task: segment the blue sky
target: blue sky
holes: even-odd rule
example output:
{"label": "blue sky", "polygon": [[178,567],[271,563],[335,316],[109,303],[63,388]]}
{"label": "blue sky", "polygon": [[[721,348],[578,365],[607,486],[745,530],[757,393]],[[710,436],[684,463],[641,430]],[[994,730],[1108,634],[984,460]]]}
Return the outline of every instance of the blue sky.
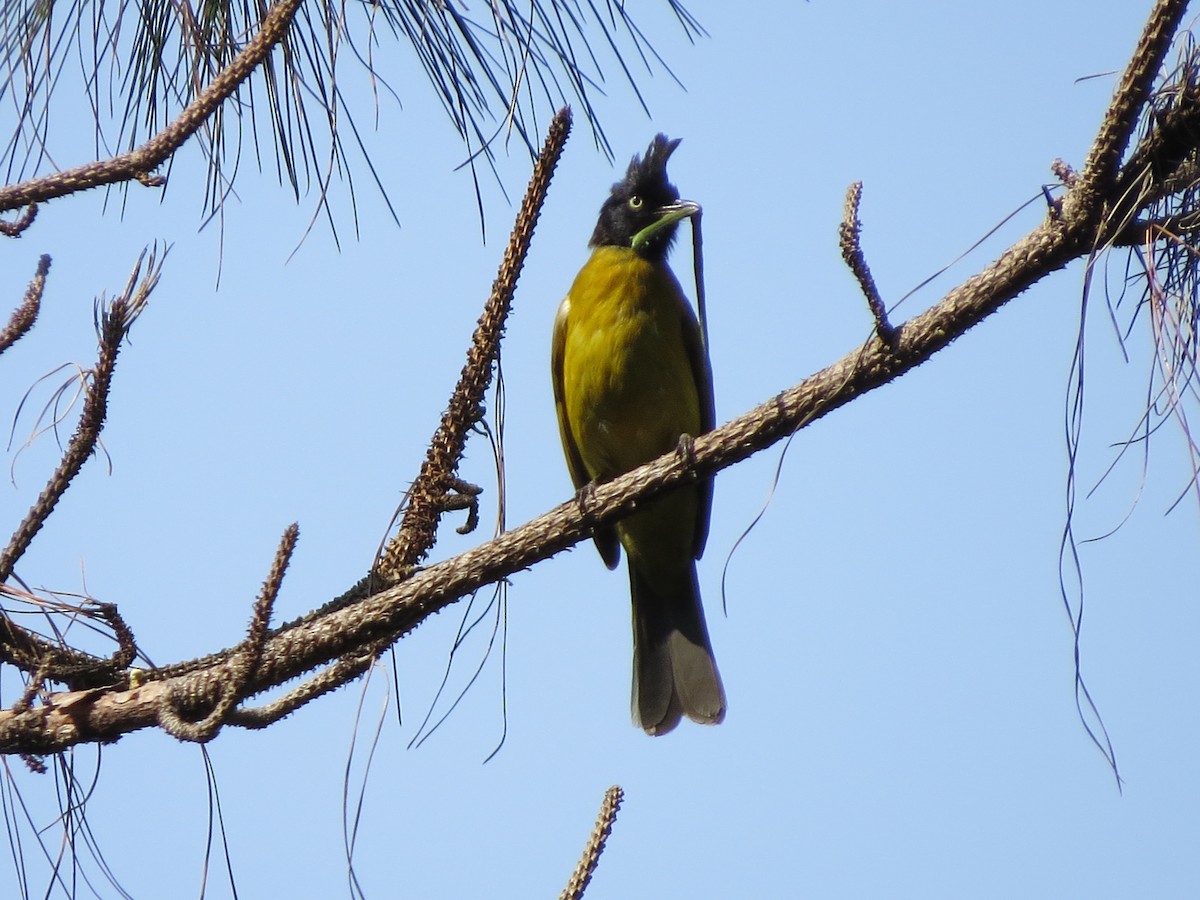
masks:
{"label": "blue sky", "polygon": [[[1168,427],[1152,446],[1147,474],[1128,460],[1077,513],[1081,538],[1122,529],[1081,549],[1087,605],[1081,659],[1125,777],[1123,794],[1077,719],[1072,690],[1072,638],[1059,593],[1058,550],[1065,517],[1067,380],[1079,325],[1082,271],[1078,265],[1047,279],[922,367],[800,432],[790,446],[764,520],[729,554],[772,490],[778,447],[720,475],[701,585],[730,704],[726,723],[650,739],[629,724],[630,633],[627,582],[585,545],[510,580],[504,668],[498,650],[454,714],[418,749],[407,748],[435,695],[465,606],[445,611],[397,646],[402,725],[388,667],[262,733],[226,732],[210,745],[240,897],[335,897],[347,892],[341,802],[361,791],[363,754],[382,718],[359,826],[354,868],[368,895],[424,898],[557,896],[611,783],[624,786],[627,800],[587,898],[1193,896],[1199,887],[1195,703],[1200,625],[1189,574],[1200,522],[1194,496],[1166,515],[1191,473],[1181,439]],[[122,217],[100,192],[48,204],[24,238],[2,244],[9,297],[19,297],[41,251],[55,258],[43,316],[33,334],[1,360],[0,407],[10,417],[29,384],[57,364],[93,356],[92,297],[120,289],[141,247],[156,239],[174,243],[161,284],[121,359],[105,442],[113,468],[92,460],[18,570],[31,584],[115,601],[156,663],[188,658],[238,641],[283,527],[298,519],[302,539],[278,605],[280,621],[318,606],[363,575],[446,402],[515,210],[485,181],[486,245],[457,141],[409,60],[388,63],[405,108],[386,103],[368,143],[393,193],[400,229],[362,181],[358,239],[343,202],[341,251],[320,224],[297,251],[313,206],[245,170],[223,227],[200,230],[198,152],[184,151],[166,195],[134,189]],[[884,297],[891,302],[956,257],[1050,181],[1055,156],[1080,165],[1150,4],[999,4],[819,2],[690,5],[711,36],[690,46],[670,17],[649,10],[644,26],[687,89],[659,73],[642,80],[651,119],[616,76],[596,103],[618,160],[607,163],[579,124],[560,166],[518,293],[504,351],[508,524],[518,524],[571,496],[548,383],[549,330],[609,186],[657,130],[684,139],[669,168],[683,195],[701,202],[718,422],[727,420],[843,356],[870,333],[868,312],[836,249],[845,187],[863,180],[864,246]],[[148,731],[104,749],[88,819],[121,883],[136,897],[195,895],[201,880],[208,799],[200,750]],[[1090,489],[1138,420],[1153,348],[1143,322],[1124,362],[1098,292],[1087,323],[1088,377],[1079,483]],[[927,307],[1040,220],[1036,203],[894,314],[899,321]],[[39,491],[58,451],[46,438],[16,458],[0,507],[13,524]],[[461,474],[484,485],[481,532],[464,538],[443,527],[437,560],[484,540],[497,513],[491,450],[476,439]],[[11,776],[41,825],[54,818],[54,784],[9,762]],[[529,162],[516,146],[498,165],[511,197],[523,191]],[[88,135],[71,140],[66,115],[55,159],[62,165],[88,157]],[[459,650],[450,683],[461,687],[485,650],[480,639]],[[76,754],[81,773],[97,767],[95,749]],[[229,896],[228,883],[214,874],[208,896]],[[346,90],[367,90],[349,64]]]}

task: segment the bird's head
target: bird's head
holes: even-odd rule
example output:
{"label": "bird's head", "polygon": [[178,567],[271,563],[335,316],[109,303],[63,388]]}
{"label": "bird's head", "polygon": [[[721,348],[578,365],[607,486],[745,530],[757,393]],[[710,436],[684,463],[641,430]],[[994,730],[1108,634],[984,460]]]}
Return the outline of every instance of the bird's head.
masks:
{"label": "bird's head", "polygon": [[700,206],[692,201],[680,200],[678,189],[667,179],[666,164],[680,139],[671,140],[659,133],[651,142],[644,156],[634,156],[623,180],[613,185],[610,195],[602,206],[597,224],[589,245],[630,247],[647,259],[664,260],[675,237],[679,221],[700,212]]}

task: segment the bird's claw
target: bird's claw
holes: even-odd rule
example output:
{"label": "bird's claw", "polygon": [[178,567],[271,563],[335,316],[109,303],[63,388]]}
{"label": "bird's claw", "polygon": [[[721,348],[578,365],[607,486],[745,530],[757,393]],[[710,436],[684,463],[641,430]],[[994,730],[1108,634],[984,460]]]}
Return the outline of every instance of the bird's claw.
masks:
{"label": "bird's claw", "polygon": [[590,516],[591,509],[594,505],[596,486],[596,482],[588,482],[580,487],[576,492],[575,499],[581,511],[585,518]]}
{"label": "bird's claw", "polygon": [[675,451],[682,464],[689,469],[693,468],[696,462],[695,449],[695,441],[694,437],[686,433],[682,433],[679,437],[677,446]]}
{"label": "bird's claw", "polygon": [[478,497],[482,492],[483,488],[455,477],[450,479],[448,483],[448,488],[441,499],[440,504],[442,511],[447,511],[467,509],[467,519],[464,524],[456,528],[456,532],[463,535],[471,533],[477,527],[479,520],[479,506]]}

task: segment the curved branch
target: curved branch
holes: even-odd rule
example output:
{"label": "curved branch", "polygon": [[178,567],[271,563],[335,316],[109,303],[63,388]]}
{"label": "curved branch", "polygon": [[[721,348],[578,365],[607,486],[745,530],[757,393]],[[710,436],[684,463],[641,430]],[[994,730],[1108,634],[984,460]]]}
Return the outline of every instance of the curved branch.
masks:
{"label": "curved branch", "polygon": [[148,185],[159,185],[164,181],[152,177],[151,173],[185,143],[268,55],[273,48],[285,35],[302,0],[279,0],[267,12],[257,33],[238,54],[181,113],[172,123],[142,145],[127,153],[0,189],[0,211],[6,211],[103,185],[137,180]]}
{"label": "curved branch", "polygon": [[98,312],[97,330],[100,346],[97,362],[88,379],[85,400],[79,422],[61,461],[31,510],[0,554],[0,582],[7,581],[16,563],[24,553],[88,458],[92,455],[107,415],[108,395],[119,352],[133,322],[140,313],[157,283],[161,272],[161,263],[151,254],[145,278],[140,278],[145,255],[144,250],[131,273],[124,293]]}

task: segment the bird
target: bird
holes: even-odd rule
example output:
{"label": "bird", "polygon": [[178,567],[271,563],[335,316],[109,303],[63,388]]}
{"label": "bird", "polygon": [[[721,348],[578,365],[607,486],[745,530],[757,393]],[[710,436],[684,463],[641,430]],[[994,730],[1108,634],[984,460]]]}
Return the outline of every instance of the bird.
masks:
{"label": "bird", "polygon": [[[591,252],[559,307],[553,325],[551,367],[556,414],[569,473],[580,498],[590,485],[605,482],[677,448],[714,427],[714,394],[709,358],[697,319],[667,261],[680,221],[699,213],[700,205],[683,199],[667,178],[666,165],[680,141],[658,133],[642,156],[634,156],[623,179],[610,188],[589,243]],[[624,520],[595,530],[594,541],[608,569],[618,566],[622,547],[627,558],[633,621],[632,719],[650,736],[671,732],[684,716],[700,724],[717,724],[726,716],[726,698],[709,637],[697,580],[696,561],[703,553],[709,527],[713,482],[709,475],[655,498]]]}

